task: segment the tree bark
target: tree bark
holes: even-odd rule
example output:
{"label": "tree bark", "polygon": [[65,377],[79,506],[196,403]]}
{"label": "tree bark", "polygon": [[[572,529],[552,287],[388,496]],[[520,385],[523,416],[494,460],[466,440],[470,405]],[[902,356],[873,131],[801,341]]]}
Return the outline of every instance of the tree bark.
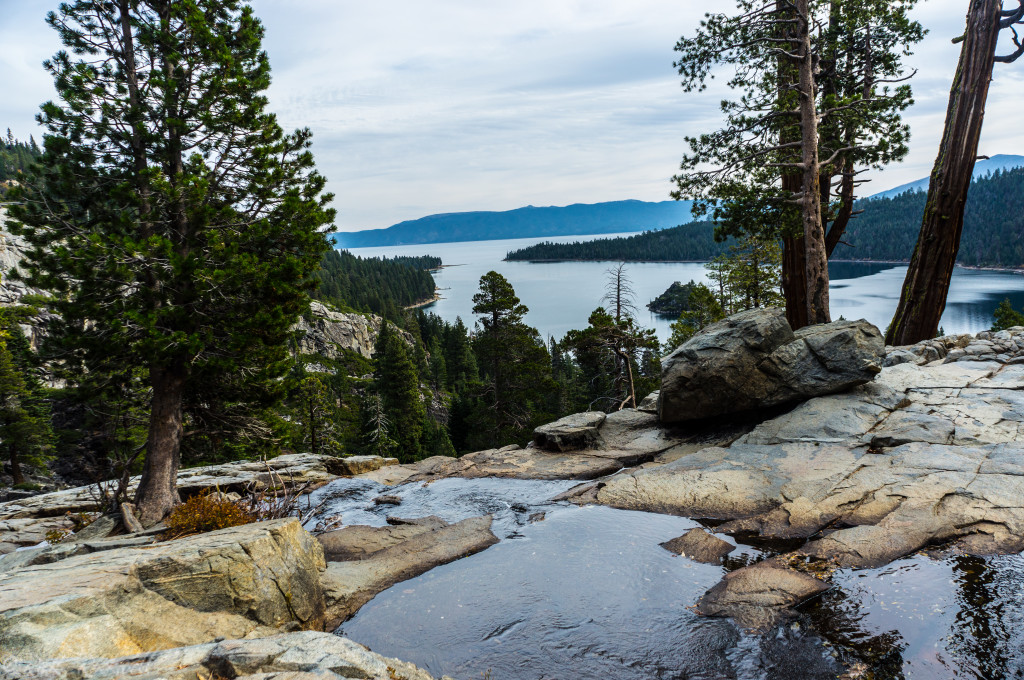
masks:
{"label": "tree bark", "polygon": [[809,0],[797,0],[796,5],[799,18],[799,39],[801,48],[799,66],[799,88],[801,129],[802,209],[807,298],[806,303],[808,324],[828,323],[830,319],[829,304],[829,278],[821,211],[820,167],[818,153],[818,121],[815,92],[815,61],[811,41],[811,30]]}
{"label": "tree bark", "polygon": [[[787,320],[794,330],[808,325],[806,292],[805,239],[797,233],[787,234],[785,227],[782,240],[783,252],[781,272],[783,295],[785,300]],[[787,109],[787,104],[781,92],[787,84],[791,86],[793,69],[789,57],[779,56],[780,108]],[[783,169],[781,179],[781,188],[786,194],[795,195],[801,191],[801,175],[797,170]],[[783,126],[780,136],[780,145],[794,141]],[[776,8],[780,15],[785,11],[791,11],[787,3],[777,0]],[[791,37],[789,31],[784,30],[779,34],[784,37]],[[799,48],[794,43],[792,52]]]}
{"label": "tree bark", "polygon": [[20,457],[16,446],[10,445],[10,452],[9,460],[11,468],[12,482],[14,485],[26,483],[20,461]]}
{"label": "tree bark", "polygon": [[992,74],[999,33],[1001,0],[971,0],[959,63],[951,89],[944,131],[932,173],[920,232],[904,283],[899,304],[886,336],[886,344],[907,345],[935,337],[944,309],[961,237],[965,204],[976,160],[986,101]]}
{"label": "tree bark", "polygon": [[148,527],[160,522],[180,500],[176,486],[176,479],[180,461],[180,448],[183,432],[183,402],[187,369],[183,366],[161,367],[154,366],[150,368],[150,381],[152,389],[152,402],[144,468],[135,500],[141,522]]}

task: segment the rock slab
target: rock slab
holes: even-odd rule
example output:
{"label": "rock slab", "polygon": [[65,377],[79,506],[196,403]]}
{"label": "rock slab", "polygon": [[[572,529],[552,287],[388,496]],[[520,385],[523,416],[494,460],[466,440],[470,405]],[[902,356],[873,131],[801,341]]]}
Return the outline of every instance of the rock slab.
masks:
{"label": "rock slab", "polygon": [[337,680],[341,678],[362,678],[368,680],[432,680],[432,676],[409,663],[381,656],[348,639],[322,632],[298,632],[257,639],[239,639],[171,649],[112,659],[78,659],[37,663],[9,662],[0,665],[0,680],[163,680],[207,680],[211,678],[234,678],[238,680]]}
{"label": "rock slab", "polygon": [[725,556],[735,550],[735,546],[728,542],[709,533],[703,529],[695,528],[681,536],[660,544],[665,549],[676,554],[707,564],[720,564]]}
{"label": "rock slab", "polygon": [[319,573],[326,567],[320,545],[294,518],[247,525],[144,547],[130,547],[70,557],[53,563],[26,567],[0,575],[0,649],[9,656],[26,660],[79,657],[113,657],[208,642],[216,638],[272,633],[283,626],[322,630],[325,608]]}
{"label": "rock slab", "polygon": [[[364,550],[372,549],[372,545],[383,545],[381,549],[358,556],[355,560],[329,563],[322,579],[327,605],[327,619],[326,630],[333,630],[377,594],[397,583],[418,576],[435,567],[481,551],[499,541],[491,531],[492,517],[488,515],[469,519],[450,525],[401,525],[392,529],[408,531],[409,538],[395,542],[396,536],[390,533],[387,538],[377,537],[363,541]],[[359,541],[351,537],[344,542],[350,547]]]}
{"label": "rock slab", "polygon": [[773,308],[752,310],[734,315],[702,330],[663,360],[661,388],[658,399],[658,415],[663,423],[689,422],[730,414],[757,410],[843,391],[872,380],[880,370],[885,354],[884,342],[878,329],[865,321],[844,321],[807,327],[794,332],[786,320],[784,310]]}
{"label": "rock slab", "polygon": [[591,448],[597,445],[602,441],[599,432],[600,426],[605,422],[606,416],[603,412],[585,412],[567,416],[556,421],[536,428],[534,435],[534,442],[540,447],[548,450],[561,452]]}

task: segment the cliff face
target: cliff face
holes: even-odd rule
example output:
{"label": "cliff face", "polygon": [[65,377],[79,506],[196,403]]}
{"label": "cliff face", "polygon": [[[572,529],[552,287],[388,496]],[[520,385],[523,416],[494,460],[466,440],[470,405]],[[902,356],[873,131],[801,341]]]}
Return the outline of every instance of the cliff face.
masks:
{"label": "cliff face", "polygon": [[[376,340],[381,328],[382,318],[378,316],[336,312],[317,301],[312,301],[310,318],[300,318],[295,328],[305,333],[298,342],[298,349],[300,354],[319,355],[332,360],[340,357],[343,350],[354,351],[366,358],[371,358]],[[414,342],[413,337],[404,331],[398,331],[411,346]]]}
{"label": "cliff face", "polygon": [[[32,294],[42,294],[42,291],[25,286],[22,282],[13,280],[10,274],[20,263],[29,247],[25,240],[10,233],[6,227],[8,217],[6,208],[0,204],[0,306],[16,305],[20,303],[24,296]],[[30,324],[22,325],[22,329],[34,349],[38,349],[45,324],[45,317],[41,316],[32,319]]]}

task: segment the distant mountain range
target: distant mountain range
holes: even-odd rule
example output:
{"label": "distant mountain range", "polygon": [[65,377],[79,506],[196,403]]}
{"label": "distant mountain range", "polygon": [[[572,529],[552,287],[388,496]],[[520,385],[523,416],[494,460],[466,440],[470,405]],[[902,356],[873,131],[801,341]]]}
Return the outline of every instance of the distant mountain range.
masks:
{"label": "distant mountain range", "polygon": [[[501,212],[482,211],[440,214],[402,222],[387,228],[352,232],[338,232],[333,235],[337,247],[348,248],[521,238],[620,233],[660,230],[693,222],[691,201],[646,202],[634,200],[590,204],[578,204],[562,207],[527,207]],[[974,173],[975,179],[997,170],[1024,167],[1024,155],[997,155],[976,164]],[[926,190],[929,179],[924,178],[875,195],[870,198],[892,197],[909,191]]]}
{"label": "distant mountain range", "polygon": [[691,201],[642,202],[637,199],[593,204],[576,204],[564,207],[538,207],[530,206],[503,212],[488,212],[484,211],[440,214],[402,222],[387,228],[334,234],[336,245],[346,248],[392,245],[490,240],[587,234],[604,234],[668,228],[691,222]]}

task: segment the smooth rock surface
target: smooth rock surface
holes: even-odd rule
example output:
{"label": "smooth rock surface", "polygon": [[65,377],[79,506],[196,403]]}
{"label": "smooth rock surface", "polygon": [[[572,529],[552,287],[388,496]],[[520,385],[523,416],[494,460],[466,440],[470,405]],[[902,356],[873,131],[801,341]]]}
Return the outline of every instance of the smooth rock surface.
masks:
{"label": "smooth rock surface", "polygon": [[7,661],[0,666],[0,680],[211,680],[215,678],[234,678],[238,680],[337,680],[341,678],[362,678],[368,680],[431,680],[432,676],[408,663],[375,654],[351,640],[323,632],[296,632],[257,639],[238,639],[171,649],[112,659],[79,659],[33,663]]}
{"label": "smooth rock surface", "polygon": [[598,428],[605,422],[606,414],[602,412],[585,412],[570,415],[548,424],[536,428],[534,434],[534,441],[539,447],[551,451],[563,452],[591,448],[601,444],[601,439]]}
{"label": "smooth rock surface", "polygon": [[724,557],[736,549],[734,545],[699,528],[695,528],[681,536],[660,544],[664,548],[676,554],[701,562],[709,564],[720,564]]}
{"label": "smooth rock surface", "polygon": [[219,636],[236,637],[269,633],[286,624],[321,630],[324,620],[324,598],[319,576],[325,565],[321,547],[293,518],[246,525],[154,545],[118,549],[69,557],[49,564],[30,566],[0,574],[0,647],[6,654],[27,660],[78,657],[113,657],[206,642]]}
{"label": "smooth rock surface", "polygon": [[701,331],[663,360],[661,389],[659,394],[658,413],[662,423],[698,421],[713,417],[756,410],[839,392],[869,381],[879,372],[884,354],[884,343],[878,329],[864,321],[837,322],[804,328],[794,333],[781,309],[759,309],[736,314]]}
{"label": "smooth rock surface", "polygon": [[380,527],[356,525],[320,534],[316,539],[321,543],[327,561],[352,561],[366,559],[379,552],[425,533],[448,526],[447,522],[436,517],[427,517],[414,522]]}
{"label": "smooth rock surface", "polygon": [[698,613],[709,616],[725,616],[733,618],[740,626],[753,629],[766,629],[776,624],[785,610],[829,589],[828,584],[812,576],[786,568],[762,564],[757,564],[728,573],[721,582],[706,593],[697,604]]}
{"label": "smooth rock surface", "polygon": [[[327,603],[327,630],[335,629],[378,593],[397,583],[417,576],[435,567],[478,552],[498,542],[497,537],[491,532],[492,516],[485,516],[464,520],[455,524],[433,527],[417,526],[408,539],[389,545],[357,560],[329,562],[322,581]],[[379,545],[385,545],[395,534],[384,540],[382,533]]]}

